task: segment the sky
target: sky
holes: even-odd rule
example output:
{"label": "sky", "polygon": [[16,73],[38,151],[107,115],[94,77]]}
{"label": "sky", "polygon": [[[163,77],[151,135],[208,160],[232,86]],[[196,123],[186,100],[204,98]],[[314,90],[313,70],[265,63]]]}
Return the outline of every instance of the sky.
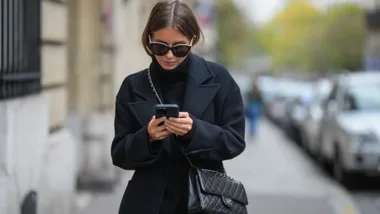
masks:
{"label": "sky", "polygon": [[244,10],[247,15],[249,19],[260,25],[261,25],[267,22],[276,14],[278,10],[282,9],[282,8],[284,4],[284,0],[234,0],[235,3]]}
{"label": "sky", "polygon": [[[237,5],[243,9],[251,21],[253,21],[261,26],[271,20],[276,13],[283,8],[287,0],[233,0]],[[377,0],[309,0],[314,3],[317,7],[322,9],[326,7],[330,4],[340,2],[353,2],[370,5],[374,3]]]}

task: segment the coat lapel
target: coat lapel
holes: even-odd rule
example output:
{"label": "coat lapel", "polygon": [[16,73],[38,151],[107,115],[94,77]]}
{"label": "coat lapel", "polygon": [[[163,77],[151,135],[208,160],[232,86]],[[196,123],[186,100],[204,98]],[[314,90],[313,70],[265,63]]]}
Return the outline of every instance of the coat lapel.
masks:
{"label": "coat lapel", "polygon": [[[159,102],[153,91],[148,78],[147,72],[144,72],[136,88],[140,90],[133,90],[133,94],[138,97],[141,101],[130,103],[129,102],[129,106],[139,122],[142,127],[149,123],[153,115],[155,115],[155,105],[160,103]],[[162,99],[162,92],[160,89],[160,84],[153,72],[151,73],[154,85],[161,99]],[[170,153],[171,149],[168,138],[163,140],[163,146],[166,151]]]}
{"label": "coat lapel", "polygon": [[[132,111],[136,117],[140,124],[142,126],[146,125],[150,121],[152,117],[155,113],[154,110],[154,106],[159,103],[157,98],[153,92],[152,88],[151,88],[147,74],[147,72],[145,71],[137,84],[134,88],[139,90],[133,90],[133,93],[140,101],[129,103],[129,105]],[[156,89],[162,98],[162,94],[159,86],[155,84],[159,81],[155,81],[155,77],[152,76]]]}
{"label": "coat lapel", "polygon": [[213,99],[217,92],[219,88],[219,84],[205,84],[206,81],[213,77],[213,73],[209,69],[205,60],[193,54],[189,57],[192,57],[189,65],[188,72],[188,78],[186,86],[183,104],[183,111],[189,112],[189,113],[197,118],[202,118],[205,111]]}

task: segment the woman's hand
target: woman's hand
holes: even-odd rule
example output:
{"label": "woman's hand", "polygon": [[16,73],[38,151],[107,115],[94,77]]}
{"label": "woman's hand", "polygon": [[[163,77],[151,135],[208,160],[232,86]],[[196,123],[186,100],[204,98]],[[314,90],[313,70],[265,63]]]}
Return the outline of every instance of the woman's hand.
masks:
{"label": "woman's hand", "polygon": [[148,126],[147,130],[150,137],[150,142],[154,141],[161,140],[165,139],[167,136],[171,134],[171,132],[166,129],[165,125],[159,125],[160,123],[165,121],[167,120],[166,117],[163,117],[156,119],[154,115],[153,117],[149,123]]}
{"label": "woman's hand", "polygon": [[177,135],[180,136],[186,135],[192,128],[193,126],[193,121],[192,119],[187,112],[180,112],[179,114],[179,118],[168,118],[170,119],[165,121],[165,125],[166,129],[172,133]]}

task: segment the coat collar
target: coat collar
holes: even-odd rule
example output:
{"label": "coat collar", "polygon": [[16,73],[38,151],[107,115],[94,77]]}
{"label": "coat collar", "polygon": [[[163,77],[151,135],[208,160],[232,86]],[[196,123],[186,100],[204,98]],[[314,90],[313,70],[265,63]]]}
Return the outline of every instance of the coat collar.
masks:
{"label": "coat collar", "polygon": [[216,94],[220,86],[217,84],[208,83],[208,79],[209,80],[214,77],[214,74],[204,59],[192,53],[188,73],[188,77],[185,92],[183,104],[183,110],[198,118],[202,118],[204,112]]}
{"label": "coat collar", "polygon": [[209,79],[214,76],[214,75],[204,59],[192,53],[191,54],[189,57],[191,57],[190,59],[188,71],[188,76],[194,80],[200,85]]}

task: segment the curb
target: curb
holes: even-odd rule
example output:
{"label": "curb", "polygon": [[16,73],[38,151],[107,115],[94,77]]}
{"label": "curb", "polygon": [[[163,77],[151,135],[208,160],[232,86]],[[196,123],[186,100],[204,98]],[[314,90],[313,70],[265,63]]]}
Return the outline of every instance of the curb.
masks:
{"label": "curb", "polygon": [[[75,202],[76,214],[80,214],[84,213],[94,200],[96,200],[97,196],[103,194],[98,192],[90,190],[81,190],[76,193],[75,198]],[[114,187],[112,192],[105,193],[106,195],[109,194],[115,194],[118,190],[119,187],[123,189],[125,189],[125,183],[130,180],[133,174],[133,171],[123,171],[120,175],[120,177]]]}
{"label": "curb", "polygon": [[359,208],[354,199],[349,192],[345,189],[340,184],[333,180],[329,180],[331,181],[326,181],[329,183],[330,193],[330,198],[329,202],[334,211],[335,214],[362,214]]}
{"label": "curb", "polygon": [[92,194],[90,191],[78,191],[75,197],[75,209],[77,214],[79,214],[83,213],[86,208],[90,205],[93,200],[95,196],[93,192]]}

